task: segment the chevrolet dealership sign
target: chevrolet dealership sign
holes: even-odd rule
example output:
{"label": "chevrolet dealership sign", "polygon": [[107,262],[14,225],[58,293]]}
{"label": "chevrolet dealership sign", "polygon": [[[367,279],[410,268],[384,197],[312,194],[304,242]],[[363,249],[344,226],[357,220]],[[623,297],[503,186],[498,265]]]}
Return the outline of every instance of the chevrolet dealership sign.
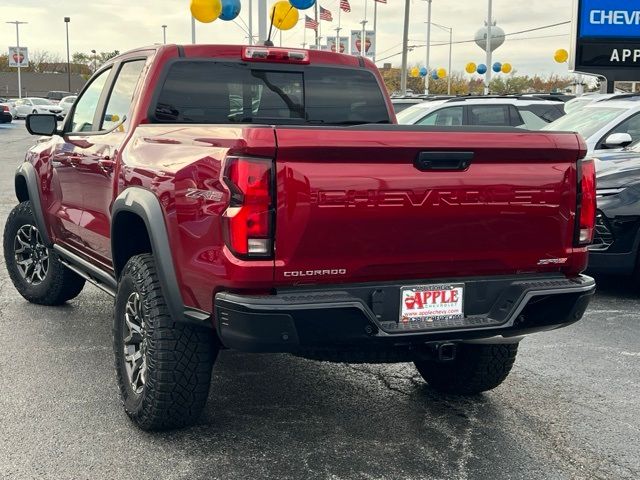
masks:
{"label": "chevrolet dealership sign", "polygon": [[610,82],[618,80],[640,80],[640,0],[575,0],[575,12],[573,26],[573,49],[571,57],[571,66],[573,70],[580,72],[604,75]]}

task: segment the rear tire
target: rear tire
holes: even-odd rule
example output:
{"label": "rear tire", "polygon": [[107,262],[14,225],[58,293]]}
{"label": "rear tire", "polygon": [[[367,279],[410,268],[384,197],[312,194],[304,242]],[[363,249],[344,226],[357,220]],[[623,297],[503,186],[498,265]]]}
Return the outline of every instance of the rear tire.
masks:
{"label": "rear tire", "polygon": [[5,263],[11,279],[15,287],[24,298],[32,303],[52,306],[63,304],[79,295],[85,284],[85,280],[62,264],[54,251],[43,244],[41,236],[36,226],[30,202],[26,201],[19,204],[11,211],[5,225],[3,243]]}
{"label": "rear tire", "polygon": [[151,253],[133,256],[125,265],[119,282],[115,305],[113,340],[116,373],[120,394],[126,413],[137,426],[145,430],[163,430],[187,426],[195,423],[205,406],[209,391],[212,368],[218,351],[210,329],[173,321],[162,293],[154,261]]}
{"label": "rear tire", "polygon": [[498,344],[492,345],[470,344],[458,344],[457,353],[455,360],[439,363],[432,360],[420,360],[413,362],[423,378],[433,389],[444,393],[466,395],[477,394],[494,388],[501,384],[509,375],[517,354],[518,344]]}

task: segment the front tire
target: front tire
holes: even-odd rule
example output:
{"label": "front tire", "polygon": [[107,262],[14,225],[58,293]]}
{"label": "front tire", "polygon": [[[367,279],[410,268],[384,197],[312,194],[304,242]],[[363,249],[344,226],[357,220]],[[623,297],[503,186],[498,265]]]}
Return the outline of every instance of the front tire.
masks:
{"label": "front tire", "polygon": [[506,379],[510,372],[517,355],[518,344],[496,344],[492,345],[470,344],[458,344],[457,353],[455,360],[439,363],[432,360],[418,360],[413,363],[423,378],[434,390],[450,394],[471,395],[480,393],[497,387]]}
{"label": "front tire", "polygon": [[5,226],[3,242],[5,263],[11,279],[18,292],[29,302],[45,305],[59,305],[78,296],[84,287],[85,280],[62,264],[54,251],[44,245],[33,215],[31,204],[27,201],[19,204],[10,213]]}
{"label": "front tire", "polygon": [[126,413],[136,425],[145,430],[163,430],[182,427],[195,423],[203,410],[208,396],[212,369],[218,350],[215,345],[211,330],[173,320],[170,314],[163,296],[153,257],[149,253],[132,257],[124,268],[119,282],[115,305],[113,340],[116,372],[120,394]]}

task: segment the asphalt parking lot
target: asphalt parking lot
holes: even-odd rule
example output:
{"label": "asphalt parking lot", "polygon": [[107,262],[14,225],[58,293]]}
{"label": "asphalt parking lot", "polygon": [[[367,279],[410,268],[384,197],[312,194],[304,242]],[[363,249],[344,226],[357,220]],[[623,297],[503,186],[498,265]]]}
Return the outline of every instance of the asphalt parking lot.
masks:
{"label": "asphalt parking lot", "polygon": [[[117,478],[156,479],[548,479],[639,479],[640,471],[640,296],[622,279],[600,279],[599,291],[584,320],[568,328],[530,337],[523,342],[513,372],[502,386],[484,395],[463,399],[434,393],[422,382],[412,365],[351,365],[318,363],[284,355],[248,355],[222,351],[216,366],[207,410],[196,427],[171,433],[153,434],[138,431],[127,418],[119,402],[113,367],[110,336],[112,300],[91,285],[66,307],[50,308],[28,304],[15,292],[2,262],[0,269],[0,479],[113,479]],[[32,141],[22,121],[0,126],[0,227],[16,202],[13,191],[13,173]]]}

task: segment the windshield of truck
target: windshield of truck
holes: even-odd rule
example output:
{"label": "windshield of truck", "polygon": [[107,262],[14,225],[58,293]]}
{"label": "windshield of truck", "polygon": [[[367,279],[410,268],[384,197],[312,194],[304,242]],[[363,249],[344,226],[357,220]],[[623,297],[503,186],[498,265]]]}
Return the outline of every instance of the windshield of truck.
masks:
{"label": "windshield of truck", "polygon": [[570,131],[580,133],[585,140],[603,128],[613,120],[626,111],[626,108],[604,107],[586,107],[576,110],[542,128],[542,130],[563,131]]}
{"label": "windshield of truck", "polygon": [[196,123],[217,124],[236,123],[346,125],[372,123],[391,123],[386,102],[375,76],[369,70],[320,66],[306,66],[302,68],[279,68],[274,65],[257,66],[240,63],[184,60],[174,63],[170,68],[161,87],[155,109],[155,122],[168,123]]}

